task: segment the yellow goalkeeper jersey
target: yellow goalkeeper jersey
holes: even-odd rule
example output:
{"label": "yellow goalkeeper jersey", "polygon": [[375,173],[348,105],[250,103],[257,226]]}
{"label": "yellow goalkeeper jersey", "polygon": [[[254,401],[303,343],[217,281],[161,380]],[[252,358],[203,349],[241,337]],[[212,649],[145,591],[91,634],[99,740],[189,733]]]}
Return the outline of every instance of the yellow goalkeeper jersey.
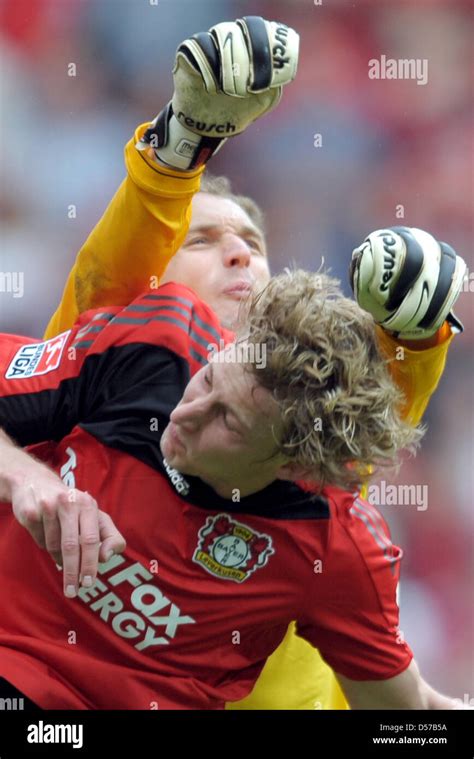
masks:
{"label": "yellow goalkeeper jersey", "polygon": [[[61,301],[46,330],[45,337],[51,337],[71,327],[80,313],[86,310],[111,305],[126,305],[145,289],[156,287],[170,259],[183,243],[190,223],[192,197],[199,189],[202,169],[184,174],[160,167],[143,153],[136,150],[135,145],[148,124],[138,128],[133,139],[125,147],[126,176],[104,214],[83,245],[70,272]],[[291,622],[284,640],[268,660],[251,694],[241,701],[226,705],[231,709],[348,709],[347,704],[334,674],[313,647],[295,634],[295,625]],[[379,341],[390,363],[391,373],[406,397],[405,415],[414,425],[419,422],[444,370],[447,352],[452,336],[449,326],[445,324],[438,333],[431,348],[414,350],[401,346],[379,328]]]}

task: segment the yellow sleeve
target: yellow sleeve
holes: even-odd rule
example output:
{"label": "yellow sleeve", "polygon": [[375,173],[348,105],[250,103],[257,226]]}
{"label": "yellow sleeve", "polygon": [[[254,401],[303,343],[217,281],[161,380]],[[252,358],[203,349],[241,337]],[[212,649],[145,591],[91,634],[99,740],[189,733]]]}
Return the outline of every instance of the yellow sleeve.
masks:
{"label": "yellow sleeve", "polygon": [[391,337],[382,328],[377,327],[379,342],[383,352],[389,360],[389,366],[392,376],[398,387],[402,390],[406,400],[403,409],[404,418],[413,425],[417,425],[421,420],[430,398],[436,389],[444,370],[449,346],[454,336],[448,323],[446,321],[436,335],[436,344],[429,348],[413,349],[413,342],[408,348],[406,343],[401,344]]}
{"label": "yellow sleeve", "polygon": [[156,287],[169,261],[184,241],[190,222],[192,197],[199,189],[203,168],[190,172],[178,172],[160,166],[144,153],[137,150],[135,144],[149,124],[139,126],[125,148],[126,178],[120,186],[102,217],[80,250],[66,284],[61,301],[47,328],[45,336],[51,337],[71,327],[79,314],[89,309],[110,305],[125,305],[150,286]]}

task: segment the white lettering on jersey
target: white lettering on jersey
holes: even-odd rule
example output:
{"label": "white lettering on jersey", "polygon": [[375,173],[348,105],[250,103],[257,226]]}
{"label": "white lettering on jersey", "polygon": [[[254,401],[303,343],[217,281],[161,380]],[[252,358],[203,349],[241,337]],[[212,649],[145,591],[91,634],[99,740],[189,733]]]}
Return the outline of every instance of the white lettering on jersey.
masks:
{"label": "white lettering on jersey", "polygon": [[[181,614],[179,607],[166,597],[156,585],[149,581],[155,581],[156,576],[138,562],[130,563],[128,559],[121,555],[113,555],[108,562],[99,564],[98,573],[104,580],[97,577],[96,582],[89,588],[80,588],[78,595],[84,603],[89,604],[89,608],[99,614],[100,618],[109,625],[118,636],[135,641],[134,648],[139,651],[160,645],[168,645],[175,636],[179,625],[196,623],[192,617]],[[76,488],[74,471],[77,465],[77,457],[73,448],[69,447],[65,449],[68,458],[60,471],[61,478],[68,487]],[[124,584],[131,586],[130,597],[130,604],[133,610],[125,608],[123,600],[111,589]],[[109,575],[111,570],[125,564],[119,571]]]}
{"label": "white lettering on jersey", "polygon": [[77,459],[76,455],[74,451],[71,447],[66,448],[66,453],[69,457],[66,463],[62,467],[60,471],[60,476],[66,486],[71,488],[75,488],[76,486],[75,476],[73,471],[76,467],[77,463]]}
{"label": "white lettering on jersey", "polygon": [[180,495],[185,496],[189,493],[190,486],[181,473],[177,470],[171,467],[165,458],[163,458],[163,462],[168,476],[175,489]]}
{"label": "white lettering on jersey", "polygon": [[[109,625],[118,636],[134,641],[134,648],[139,651],[161,645],[168,645],[175,636],[180,625],[194,624],[195,620],[190,616],[182,615],[179,607],[168,599],[157,586],[146,581],[155,581],[155,576],[139,563],[128,564],[117,572],[105,578],[113,569],[127,563],[127,558],[120,555],[113,555],[107,563],[99,564],[98,572],[101,577],[89,588],[80,588],[78,595],[84,603],[89,604],[89,608],[99,614],[100,618]],[[110,588],[126,584],[130,585],[133,589],[130,593],[130,604],[133,610],[126,608],[122,599]]]}

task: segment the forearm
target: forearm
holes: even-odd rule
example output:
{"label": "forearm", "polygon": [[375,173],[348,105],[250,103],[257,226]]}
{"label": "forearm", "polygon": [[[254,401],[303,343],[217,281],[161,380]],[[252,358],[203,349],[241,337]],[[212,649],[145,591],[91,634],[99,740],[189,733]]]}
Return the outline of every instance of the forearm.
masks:
{"label": "forearm", "polygon": [[376,327],[380,347],[389,362],[388,366],[393,379],[405,397],[403,415],[413,426],[420,422],[432,395],[435,391],[444,371],[447,355],[453,336],[449,326],[446,322],[437,333],[426,341],[406,341],[396,340],[380,327]]}
{"label": "forearm", "polygon": [[427,704],[426,708],[430,710],[450,710],[463,708],[457,700],[443,695],[433,689],[429,686],[427,686],[426,699]]}
{"label": "forearm", "polygon": [[156,287],[170,259],[181,245],[187,232],[191,214],[191,203],[193,195],[199,188],[201,171],[187,172],[174,171],[161,167],[150,157],[136,149],[135,144],[144,127],[138,129],[134,137],[125,147],[125,160],[128,174],[102,218],[87,240],[77,259],[76,278],[76,294],[80,311],[107,305],[125,305],[154,283]]}
{"label": "forearm", "polygon": [[81,248],[67,282],[61,303],[47,328],[46,336],[50,337],[71,327],[79,314],[89,309],[112,305],[125,305],[149,287],[157,287],[167,265],[184,240],[190,223],[192,197],[199,189],[202,169],[187,172],[175,171],[162,167],[145,152],[138,151],[135,145],[146,125],[140,126],[125,148],[127,177],[120,186],[102,217]]}
{"label": "forearm", "polygon": [[389,710],[448,710],[460,708],[457,700],[444,696],[436,691],[421,677],[416,663],[413,659],[408,668],[400,674],[387,680],[373,681],[353,681],[338,674],[337,676],[351,708],[357,710],[372,710],[376,709]]}
{"label": "forearm", "polygon": [[[387,705],[379,707],[387,709],[450,710],[456,708],[456,702],[451,698],[443,695],[436,691],[423,680],[420,679],[419,684],[414,684],[410,690],[404,693],[399,693],[393,694],[394,701],[391,704],[389,695]],[[378,708],[373,705],[370,708]]]}
{"label": "forearm", "polygon": [[12,498],[12,491],[15,486],[26,479],[33,476],[36,471],[40,470],[44,471],[48,468],[25,451],[17,446],[13,440],[0,428],[0,501],[11,502]]}

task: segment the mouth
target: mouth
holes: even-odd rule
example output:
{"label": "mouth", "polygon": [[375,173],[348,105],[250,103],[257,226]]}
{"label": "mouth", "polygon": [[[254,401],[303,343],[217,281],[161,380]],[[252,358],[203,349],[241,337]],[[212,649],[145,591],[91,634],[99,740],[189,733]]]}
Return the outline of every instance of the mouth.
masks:
{"label": "mouth", "polygon": [[238,281],[228,287],[223,291],[225,295],[238,299],[242,299],[248,296],[252,291],[252,285],[247,281]]}
{"label": "mouth", "polygon": [[177,431],[176,425],[172,422],[170,422],[168,428],[170,437],[174,444],[175,444],[183,450],[186,450],[185,446],[179,435]]}

